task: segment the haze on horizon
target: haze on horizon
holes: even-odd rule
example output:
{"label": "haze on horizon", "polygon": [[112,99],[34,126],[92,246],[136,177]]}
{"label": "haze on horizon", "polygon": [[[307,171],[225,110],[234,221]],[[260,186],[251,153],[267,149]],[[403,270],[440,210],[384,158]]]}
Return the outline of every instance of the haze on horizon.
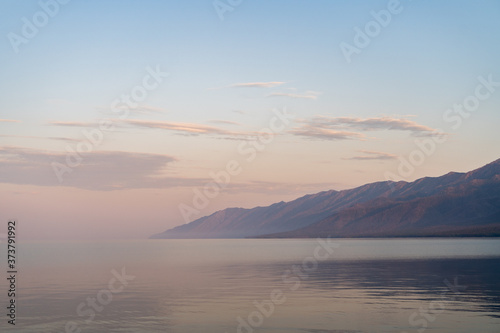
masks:
{"label": "haze on horizon", "polygon": [[[427,176],[440,176],[450,171],[467,172],[498,159],[500,113],[500,1],[482,1],[480,5],[467,1],[243,1],[222,12],[209,1],[126,1],[71,1],[65,4],[49,0],[21,2],[10,0],[0,3],[2,77],[0,95],[0,221],[19,220],[19,239],[103,239],[144,238],[185,222],[179,207],[193,206],[193,197],[208,183],[230,176],[227,186],[219,191],[191,220],[228,207],[251,207],[268,204],[330,189],[340,190],[387,179],[389,174],[408,181]],[[419,156],[424,158],[409,169],[401,167],[403,161],[417,161]]]}

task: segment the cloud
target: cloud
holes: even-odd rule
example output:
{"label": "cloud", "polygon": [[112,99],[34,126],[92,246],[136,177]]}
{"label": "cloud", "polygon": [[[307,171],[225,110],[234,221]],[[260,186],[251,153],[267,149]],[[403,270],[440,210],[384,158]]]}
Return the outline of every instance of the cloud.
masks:
{"label": "cloud", "polygon": [[307,136],[325,139],[358,139],[364,137],[364,135],[353,131],[372,131],[391,130],[408,131],[414,136],[441,136],[446,134],[436,129],[423,125],[411,120],[403,118],[387,117],[389,116],[367,118],[351,117],[339,117],[317,116],[310,119],[299,121],[302,125],[292,130],[291,134]]}
{"label": "cloud", "polygon": [[99,127],[99,124],[96,122],[92,122],[72,121],[49,121],[48,124],[51,125],[56,126],[75,127]]}
{"label": "cloud", "polygon": [[352,157],[346,158],[342,158],[345,160],[390,160],[397,159],[397,155],[392,154],[383,152],[364,150],[362,150],[358,151],[366,155],[360,155]]}
{"label": "cloud", "polygon": [[71,138],[63,137],[48,137],[45,139],[54,140],[67,142],[71,142],[73,143],[77,142],[81,142],[84,140],[80,139]]}
{"label": "cloud", "polygon": [[[207,179],[171,177],[164,176],[168,166],[177,160],[173,157],[166,155],[143,153],[112,151],[104,151],[82,154],[80,164],[72,168],[70,172],[64,174],[62,183],[60,183],[53,168],[58,163],[64,166],[69,155],[65,153],[44,151],[19,147],[0,147],[0,183],[25,184],[43,186],[65,186],[96,191],[150,188],[167,188],[185,186],[197,186],[206,183]],[[71,158],[75,161],[74,154]]]}
{"label": "cloud", "polygon": [[258,82],[242,83],[238,83],[230,85],[229,87],[235,87],[239,88],[242,87],[261,88],[269,88],[281,85],[287,83],[285,82],[280,82],[274,81],[276,82]]}
{"label": "cloud", "polygon": [[140,106],[130,109],[133,111],[145,113],[162,113],[167,112],[167,110],[163,108],[147,105],[140,105]]}
{"label": "cloud", "polygon": [[[62,186],[95,191],[100,191],[186,187],[196,187],[201,188],[214,180],[210,178],[189,178],[166,176],[169,166],[177,160],[172,156],[157,154],[115,151],[102,151],[83,154],[80,165],[74,167],[70,173],[64,174],[63,182],[59,183],[58,179],[53,169],[52,163],[66,164],[67,153],[39,150],[21,147],[7,146],[9,147],[0,147],[0,183],[7,183],[23,185],[48,186]],[[249,193],[282,194],[315,192],[339,185],[336,183],[313,183],[301,184],[288,182],[284,183],[264,181],[251,181],[247,182],[232,182],[223,190],[230,194]]]}
{"label": "cloud", "polygon": [[294,135],[320,139],[327,140],[365,139],[364,135],[356,132],[344,131],[335,130],[326,128],[317,127],[305,125],[298,128],[295,128],[288,132]]}
{"label": "cloud", "polygon": [[14,138],[33,139],[43,139],[42,137],[34,136],[15,135],[10,135],[0,134],[0,137],[4,137],[9,138],[9,137]]}
{"label": "cloud", "polygon": [[124,121],[120,119],[104,118],[94,121],[84,122],[86,121],[48,121],[46,124],[50,126],[71,127],[92,128],[97,129],[101,129],[103,126],[107,128],[107,131],[118,131],[117,128],[120,129],[124,127]]}
{"label": "cloud", "polygon": [[[259,132],[246,132],[232,131],[219,127],[208,125],[192,123],[171,122],[165,121],[142,120],[138,119],[128,119],[124,120],[117,120],[114,122],[119,122],[121,127],[126,125],[141,128],[160,129],[175,132],[179,134],[194,136],[199,135],[205,135],[224,136],[225,139],[244,140],[253,138],[260,134]],[[79,127],[99,127],[99,123],[95,122],[61,121],[52,121],[47,124],[56,126]],[[212,122],[229,125],[242,125],[238,123],[224,120],[213,120]]]}
{"label": "cloud", "polygon": [[316,100],[321,93],[312,91],[308,91],[302,94],[288,93],[278,93],[278,92],[267,95],[266,97],[287,97],[303,99],[311,99]]}
{"label": "cloud", "polygon": [[225,139],[242,140],[248,140],[254,138],[261,133],[258,132],[232,131],[218,127],[207,125],[191,123],[168,122],[164,121],[151,121],[133,119],[129,120],[124,120],[123,122],[129,125],[138,127],[160,129],[175,132],[179,134],[190,135],[204,135],[221,136]]}
{"label": "cloud", "polygon": [[198,135],[199,134],[212,134],[233,135],[237,134],[237,133],[213,126],[191,123],[168,122],[166,121],[152,121],[132,119],[130,120],[125,120],[124,123],[134,126],[146,128],[152,128],[161,129],[185,133]]}
{"label": "cloud", "polygon": [[211,120],[207,122],[217,124],[234,125],[241,126],[242,124],[237,122],[225,120]]}
{"label": "cloud", "polygon": [[382,117],[365,118],[351,117],[339,117],[337,118],[321,117],[316,118],[323,123],[332,126],[344,126],[366,131],[387,130],[392,130],[409,131],[414,135],[420,135],[439,134],[437,130],[427,126],[419,124],[417,122],[407,119],[384,116]]}
{"label": "cloud", "polygon": [[4,135],[0,134],[0,137],[10,137],[14,138],[31,139],[39,140],[42,139],[55,140],[71,142],[80,142],[81,140],[71,138],[59,137],[47,137],[35,136],[31,136],[11,135]]}
{"label": "cloud", "polygon": [[21,122],[20,120],[8,119],[0,119],[0,122]]}

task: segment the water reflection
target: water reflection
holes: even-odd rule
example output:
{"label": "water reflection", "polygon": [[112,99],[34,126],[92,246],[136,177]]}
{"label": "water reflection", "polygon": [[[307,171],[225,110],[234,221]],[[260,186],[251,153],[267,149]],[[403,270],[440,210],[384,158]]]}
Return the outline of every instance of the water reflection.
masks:
{"label": "water reflection", "polygon": [[[425,330],[430,333],[500,332],[500,257],[492,257],[499,242],[486,241],[436,240],[420,243],[413,241],[413,249],[419,255],[408,258],[408,245],[403,256],[395,250],[402,241],[343,241],[341,250],[329,259],[305,269],[302,260],[312,254],[316,245],[314,241],[211,240],[207,241],[143,242],[119,242],[100,247],[99,257],[94,250],[87,252],[85,244],[35,244],[25,255],[23,270],[19,282],[22,292],[19,298],[19,323],[14,330],[1,321],[0,332],[63,332],[67,321],[75,321],[84,332],[141,332],[204,333],[238,332],[239,318],[247,323],[258,308],[256,303],[269,309],[273,291],[279,290],[286,301],[272,305],[272,315],[263,316],[260,324],[249,329],[241,326],[239,332],[250,333],[393,332],[417,332],[423,325],[423,318],[427,318]],[[78,305],[105,288],[111,276],[110,270],[126,267],[127,273],[136,276],[122,293],[114,295],[113,300],[89,322],[76,312]],[[470,253],[473,248],[475,258],[465,258],[450,250],[461,245],[463,253]],[[439,301],[443,308],[436,316],[426,311]],[[52,253],[57,253],[57,260],[47,265],[40,264]],[[449,258],[438,258],[439,249],[450,254]]]}

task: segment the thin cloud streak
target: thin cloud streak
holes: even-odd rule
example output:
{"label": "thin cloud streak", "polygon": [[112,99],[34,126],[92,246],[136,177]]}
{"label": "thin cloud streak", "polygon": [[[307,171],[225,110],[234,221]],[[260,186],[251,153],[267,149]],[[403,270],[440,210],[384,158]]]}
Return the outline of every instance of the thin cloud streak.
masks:
{"label": "thin cloud streak", "polygon": [[9,119],[0,119],[0,122],[14,122],[18,123],[22,121],[19,120]]}
{"label": "thin cloud streak", "polygon": [[53,126],[75,127],[99,127],[99,124],[96,122],[90,122],[72,121],[50,121],[46,124]]}
{"label": "thin cloud streak", "polygon": [[365,131],[388,130],[410,131],[415,135],[422,134],[426,135],[431,134],[439,134],[437,130],[427,126],[419,124],[416,122],[408,119],[388,117],[388,116],[368,118],[350,117],[342,117],[332,118],[323,116],[319,116],[313,121],[318,121],[327,126],[344,126]]}
{"label": "thin cloud streak", "polygon": [[71,142],[81,142],[82,140],[70,138],[62,137],[48,137],[32,136],[12,135],[0,135],[0,137],[5,137],[9,138],[9,137],[13,138],[30,139],[41,140],[39,139],[54,140]]}
{"label": "thin cloud streak", "polygon": [[207,122],[216,124],[231,125],[242,126],[242,124],[234,121],[222,120],[210,120]]}
{"label": "thin cloud streak", "polygon": [[206,135],[221,136],[225,139],[240,140],[248,140],[254,138],[261,133],[258,132],[232,131],[218,127],[207,125],[191,123],[184,123],[160,121],[151,121],[133,119],[122,121],[125,123],[132,126],[165,130],[175,132],[179,134],[190,135]]}
{"label": "thin cloud streak", "polygon": [[326,140],[361,140],[365,138],[365,135],[355,132],[334,130],[332,129],[309,126],[306,125],[301,127],[292,129],[289,133],[294,135]]}
{"label": "thin cloud streak", "polygon": [[0,134],[0,137],[13,138],[31,139],[43,139],[45,138],[35,136],[31,136],[15,135],[10,135]]}
{"label": "thin cloud streak", "polygon": [[392,160],[397,159],[398,156],[393,154],[383,152],[364,150],[360,150],[358,151],[366,155],[360,155],[347,158],[342,158],[345,160]]}
{"label": "thin cloud streak", "polygon": [[46,139],[59,141],[70,142],[77,143],[75,142],[80,142],[84,141],[82,139],[78,139],[63,137],[47,137]]}
{"label": "thin cloud streak", "polygon": [[[207,135],[222,136],[226,139],[243,140],[247,140],[255,137],[261,133],[255,131],[251,132],[243,132],[227,130],[223,128],[214,126],[202,124],[160,121],[133,119],[128,119],[124,120],[113,120],[121,125],[114,125],[122,127],[126,125],[139,128],[145,128],[165,130],[175,132],[179,134],[194,136],[201,135]],[[99,123],[95,122],[61,121],[52,121],[47,124],[54,126],[79,127],[99,127]],[[214,120],[214,122],[229,125],[241,125],[240,123],[222,120]]]}
{"label": "thin cloud streak", "polygon": [[206,125],[191,123],[168,122],[166,121],[152,121],[132,119],[130,120],[125,120],[124,122],[130,125],[139,127],[161,129],[192,134],[198,135],[199,134],[211,134],[234,135],[238,133],[229,131],[218,127]]}
{"label": "thin cloud streak", "polygon": [[275,92],[277,93],[272,93],[266,96],[267,97],[289,97],[299,99],[309,99],[316,100],[320,94],[321,93],[315,92],[307,92],[303,94],[287,93],[281,93]]}
{"label": "thin cloud streak", "polygon": [[229,87],[233,87],[240,88],[244,87],[255,88],[270,88],[278,86],[287,83],[285,82],[274,81],[272,82],[256,82],[242,83],[238,83],[230,85]]}

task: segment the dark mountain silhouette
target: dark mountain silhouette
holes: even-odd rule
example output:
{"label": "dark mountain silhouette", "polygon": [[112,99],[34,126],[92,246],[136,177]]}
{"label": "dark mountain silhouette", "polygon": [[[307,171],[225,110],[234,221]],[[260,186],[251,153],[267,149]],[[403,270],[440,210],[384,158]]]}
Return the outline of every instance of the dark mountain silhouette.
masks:
{"label": "dark mountain silhouette", "polygon": [[234,208],[226,209],[155,235],[151,238],[232,238],[255,237],[289,238],[306,237],[385,237],[408,236],[500,236],[500,159],[483,167],[467,173],[452,172],[440,177],[425,177],[410,183],[402,181],[398,182],[385,181],[365,185],[352,189],[340,191],[328,191],[302,197],[290,202],[281,202],[265,207],[257,207],[252,209]]}

